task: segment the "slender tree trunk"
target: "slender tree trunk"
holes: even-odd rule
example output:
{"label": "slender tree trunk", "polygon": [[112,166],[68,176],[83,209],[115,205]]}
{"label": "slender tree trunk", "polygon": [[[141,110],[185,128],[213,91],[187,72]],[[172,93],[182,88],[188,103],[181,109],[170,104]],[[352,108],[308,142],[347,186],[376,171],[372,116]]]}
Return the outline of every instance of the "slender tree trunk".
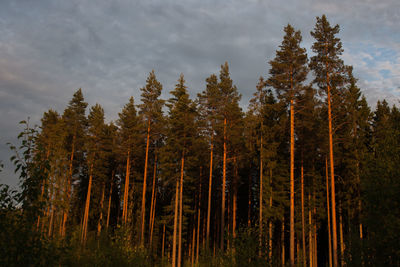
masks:
{"label": "slender tree trunk", "polygon": [[233,252],[235,249],[234,244],[235,246],[236,233],[236,229],[237,207],[237,203],[238,185],[238,181],[239,177],[238,170],[237,158],[236,155],[234,159],[235,163],[235,178],[233,186],[233,200],[232,220],[232,236],[233,240],[232,242]]}
{"label": "slender tree trunk", "polygon": [[164,256],[165,252],[164,254],[165,246],[165,222],[163,225],[163,229],[162,244],[162,261],[163,263]]}
{"label": "slender tree trunk", "polygon": [[149,152],[150,134],[150,119],[148,119],[147,139],[146,146],[145,166],[144,173],[143,187],[142,198],[141,217],[142,221],[141,228],[141,245],[143,248],[144,244],[144,240],[145,224],[145,206],[146,196],[147,176],[148,156]]}
{"label": "slender tree trunk", "polygon": [[[172,267],[175,267],[176,265],[176,245],[177,229],[178,211],[179,192],[179,184],[180,180],[176,179],[176,185],[175,200],[174,219],[173,241],[172,250]],[[184,160],[182,156],[181,163],[181,176],[183,172],[183,168]]]}
{"label": "slender tree trunk", "polygon": [[201,183],[202,177],[202,167],[200,167],[200,169],[199,194],[198,208],[197,217],[197,231],[196,250],[196,265],[198,264],[199,254],[199,249],[200,241],[199,243],[200,237],[200,229],[201,211],[201,207],[202,189],[202,181]]}
{"label": "slender tree trunk", "polygon": [[294,103],[293,99],[291,99],[290,104],[290,111],[291,123],[290,121],[291,129],[290,154],[290,265],[293,266],[295,265],[295,249],[294,216]]}
{"label": "slender tree trunk", "polygon": [[100,204],[100,217],[98,222],[97,231],[97,235],[99,236],[101,232],[103,216],[104,199],[105,189],[105,184],[103,184],[102,193]]}
{"label": "slender tree trunk", "polygon": [[332,267],[332,245],[331,228],[330,207],[329,200],[330,200],[329,191],[329,184],[328,165],[328,160],[326,156],[326,185],[327,203],[327,210],[328,228],[328,232],[329,250],[329,267]]}
{"label": "slender tree trunk", "polygon": [[181,166],[180,185],[179,207],[179,226],[178,253],[178,261],[177,266],[180,267],[181,265],[182,243],[182,222],[183,216],[182,218],[183,204],[183,200],[182,202],[183,194],[183,185],[184,165],[184,151],[182,154]]}
{"label": "slender tree trunk", "polygon": [[125,181],[124,196],[123,209],[123,213],[122,218],[123,216],[123,222],[125,226],[127,222],[128,205],[129,197],[129,189],[130,171],[130,150],[128,150],[126,165],[126,174]]}
{"label": "slender tree trunk", "polygon": [[[272,220],[273,219],[269,218],[269,260],[271,265],[272,263],[272,237],[273,239],[272,232]],[[271,211],[272,209],[272,203],[273,199],[272,194],[273,194],[272,183],[272,170],[270,167],[269,171],[270,175],[270,188],[271,186],[270,195],[270,200],[269,205]]]}
{"label": "slender tree trunk", "polygon": [[309,263],[310,267],[313,267],[313,243],[312,226],[312,222],[311,205],[311,196],[309,192],[308,196],[308,200],[309,214]]}
{"label": "slender tree trunk", "polygon": [[226,135],[227,127],[227,120],[225,116],[224,121],[224,146],[223,165],[223,173],[222,188],[222,192],[221,215],[221,227],[220,231],[221,235],[220,244],[221,251],[224,251],[224,233],[225,213],[225,197],[226,177],[226,167],[227,147],[227,133]]}
{"label": "slender tree trunk", "polygon": [[282,266],[285,266],[285,226],[284,217],[282,217],[281,235],[281,247],[282,251],[281,252],[281,256]]}
{"label": "slender tree trunk", "polygon": [[[45,182],[44,181],[42,182],[41,191],[40,202],[44,201],[43,200],[44,190],[45,186]],[[40,219],[41,217],[39,213],[37,220],[36,228],[38,228],[35,230],[39,231]]]}
{"label": "slender tree trunk", "polygon": [[[333,142],[332,123],[331,100],[331,90],[329,78],[329,73],[327,70],[326,76],[327,90],[328,112],[329,139],[330,164],[331,180],[331,185],[332,219],[332,224],[333,246],[333,259],[334,267],[338,266],[337,244],[337,240],[336,217],[336,211],[335,188],[334,166],[333,147]],[[326,62],[326,68],[328,71],[328,62]]]}
{"label": "slender tree trunk", "polygon": [[262,132],[263,124],[261,121],[261,126],[260,145],[260,166],[259,171],[260,169],[259,180],[260,178],[259,185],[259,201],[260,199],[259,208],[259,257],[261,257],[262,243],[262,219],[263,199],[263,152],[262,154],[263,148],[263,137]]}
{"label": "slender tree trunk", "polygon": [[81,240],[83,246],[84,246],[86,242],[87,230],[88,218],[90,206],[91,188],[92,184],[93,170],[93,163],[92,161],[90,168],[90,172],[88,188],[86,202],[84,216],[82,233]]}
{"label": "slender tree trunk", "polygon": [[54,206],[52,206],[50,216],[50,220],[48,230],[48,237],[51,237],[52,235],[54,216]]}
{"label": "slender tree trunk", "polygon": [[[228,194],[227,205],[227,218],[228,228],[227,230],[228,236],[231,234],[231,208],[232,204],[231,197],[231,189]],[[227,250],[231,249],[230,248],[230,242],[229,238],[227,238]]]}
{"label": "slender tree trunk", "polygon": [[207,231],[206,240],[207,246],[209,246],[209,242],[210,226],[210,221],[211,203],[212,184],[213,160],[213,137],[211,137],[211,141],[210,158],[210,162],[209,181],[208,199],[207,216]]}
{"label": "slender tree trunk", "polygon": [[75,150],[75,146],[76,134],[74,134],[72,142],[72,146],[70,159],[69,172],[67,180],[67,187],[66,189],[67,193],[66,200],[67,208],[64,210],[63,215],[62,225],[61,232],[61,236],[64,237],[65,235],[65,231],[68,214],[69,208],[70,196],[71,188],[71,184],[73,168],[73,163]]}
{"label": "slender tree trunk", "polygon": [[196,229],[195,224],[192,231],[192,245],[191,250],[192,248],[191,253],[191,266],[193,267],[194,263],[194,259],[195,257],[194,252],[195,254],[194,250],[195,252],[195,237],[196,239],[195,235],[196,231],[195,227]]}
{"label": "slender tree trunk", "polygon": [[156,175],[156,169],[157,159],[157,155],[155,154],[154,164],[153,175],[152,191],[151,202],[150,216],[149,220],[150,224],[149,226],[150,238],[150,248],[152,244],[152,234],[151,234],[153,227],[153,219],[152,221],[154,211],[155,197],[155,193]]}
{"label": "slender tree trunk", "polygon": [[339,202],[339,221],[340,243],[340,252],[341,266],[343,266],[345,265],[344,258],[344,253],[345,247],[343,235],[343,226],[342,213],[342,209],[340,201]]}
{"label": "slender tree trunk", "polygon": [[[314,262],[314,266],[317,267],[318,259],[317,240],[316,215],[316,206],[315,191],[313,187],[313,228],[314,246],[314,257],[313,255]],[[315,180],[315,177],[314,178]]]}
{"label": "slender tree trunk", "polygon": [[154,203],[153,212],[151,220],[150,238],[150,248],[152,245],[153,235],[154,229],[155,215],[157,199],[157,190],[155,193]]}
{"label": "slender tree trunk", "polygon": [[109,224],[110,215],[111,207],[111,203],[112,195],[113,183],[115,172],[115,170],[112,171],[112,176],[111,181],[109,194],[108,205],[107,216],[106,227],[108,230]]}
{"label": "slender tree trunk", "polygon": [[304,170],[303,161],[302,159],[301,166],[301,201],[302,219],[302,238],[303,262],[303,266],[306,266],[306,260],[307,262],[306,255],[306,246],[305,227],[305,223],[304,199]]}
{"label": "slender tree trunk", "polygon": [[[252,198],[251,191],[252,191],[251,188],[252,181],[251,178],[251,174],[249,171],[248,180],[248,214],[247,225],[249,229],[251,226],[251,196]],[[251,165],[250,168],[251,170]]]}

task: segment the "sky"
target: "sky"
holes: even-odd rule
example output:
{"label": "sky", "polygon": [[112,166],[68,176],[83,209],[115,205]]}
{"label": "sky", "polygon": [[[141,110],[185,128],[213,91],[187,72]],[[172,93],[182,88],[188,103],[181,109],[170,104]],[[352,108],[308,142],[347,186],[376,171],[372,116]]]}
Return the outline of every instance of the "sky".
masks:
{"label": "sky", "polygon": [[149,72],[154,69],[158,79],[163,85],[163,98],[167,99],[181,72],[185,75],[190,94],[194,97],[205,88],[205,79],[213,73],[218,73],[221,65],[226,61],[230,64],[231,77],[242,95],[241,105],[245,109],[260,76],[268,77],[269,61],[273,59],[283,36],[283,28],[289,23],[302,33],[304,46],[310,57],[313,40],[310,34],[314,27],[317,16],[325,14],[332,25],[339,24],[341,29],[338,37],[342,40],[344,51],[342,58],[346,65],[352,65],[360,88],[373,108],[378,100],[385,99],[391,104],[398,104],[400,93],[400,0],[288,0],[283,2],[278,0],[243,0],[161,1],[103,0],[90,1],[84,0],[1,0],[0,5],[0,160],[5,165],[0,175],[0,182],[16,187],[18,182],[9,159],[12,154],[6,143],[18,144],[16,136],[22,129],[18,122],[29,117],[31,125],[39,124],[42,114],[50,108],[62,113],[75,91],[82,88],[85,99],[91,106],[98,102],[103,106],[107,121],[115,120],[131,95],[135,98],[136,103],[140,103],[140,88],[144,86]]}

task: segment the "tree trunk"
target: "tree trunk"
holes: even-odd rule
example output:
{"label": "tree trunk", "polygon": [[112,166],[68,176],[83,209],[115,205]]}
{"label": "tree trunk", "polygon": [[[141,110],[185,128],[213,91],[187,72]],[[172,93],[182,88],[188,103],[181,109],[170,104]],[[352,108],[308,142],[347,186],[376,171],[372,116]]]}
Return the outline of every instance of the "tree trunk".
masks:
{"label": "tree trunk", "polygon": [[263,123],[261,123],[261,127],[260,146],[260,165],[259,172],[260,170],[259,179],[259,202],[260,200],[259,207],[259,257],[261,257],[262,245],[262,219],[263,199],[263,152],[262,154],[263,148],[263,138],[262,133]]}
{"label": "tree trunk", "polygon": [[[314,262],[314,267],[317,267],[318,257],[317,242],[317,238],[316,213],[316,206],[315,191],[313,187],[313,228],[314,246],[314,254],[313,258]],[[314,178],[315,180],[315,177]]]}
{"label": "tree trunk", "polygon": [[[251,193],[251,186],[252,182],[251,178],[251,174],[249,171],[248,180],[248,212],[247,227],[250,228],[251,226],[251,196],[252,198]],[[250,164],[250,168],[251,170],[251,166]]]}
{"label": "tree trunk", "polygon": [[178,259],[177,266],[179,267],[181,266],[182,242],[182,222],[183,216],[182,218],[183,202],[182,200],[183,196],[183,185],[184,165],[184,151],[182,154],[181,166],[180,185],[180,190],[179,203],[179,227],[178,254]]}
{"label": "tree trunk", "polygon": [[155,193],[154,203],[153,212],[151,220],[150,238],[150,248],[152,245],[153,235],[154,229],[155,215],[157,199],[157,190]]}
{"label": "tree trunk", "polygon": [[163,262],[165,251],[165,222],[163,225],[163,229],[162,244],[162,262]]}
{"label": "tree trunk", "polygon": [[[175,200],[174,219],[173,241],[172,250],[172,267],[175,267],[176,265],[176,245],[177,229],[178,211],[179,192],[179,181],[180,180],[176,179],[176,185]],[[183,163],[184,161],[182,156],[181,165],[181,174],[182,176],[183,168]]]}
{"label": "tree trunk", "polygon": [[232,222],[232,230],[233,244],[231,245],[234,245],[234,241],[236,237],[236,226],[237,208],[237,201],[238,185],[238,181],[239,177],[238,172],[237,158],[236,155],[234,159],[235,161],[235,179],[233,187],[233,201]]}
{"label": "tree trunk", "polygon": [[344,258],[344,253],[345,247],[343,233],[343,228],[342,213],[342,209],[340,201],[339,202],[339,221],[340,243],[340,252],[341,266],[343,266],[345,265]]}
{"label": "tree trunk", "polygon": [[97,228],[97,235],[99,236],[101,232],[103,216],[104,197],[105,191],[105,184],[103,184],[102,194],[100,204],[100,215]]}
{"label": "tree trunk", "polygon": [[329,199],[330,199],[329,194],[329,190],[328,165],[328,161],[326,156],[326,185],[327,203],[327,210],[328,228],[328,232],[329,250],[329,267],[332,267],[332,245],[331,228],[330,212],[330,208]]}
{"label": "tree trunk", "polygon": [[[199,185],[200,183],[199,190],[199,198],[198,203],[197,222],[197,231],[196,250],[196,265],[198,264],[199,254],[199,249],[200,241],[199,243],[200,235],[200,230],[201,212],[201,206],[202,188],[202,181],[201,183],[202,175],[202,167],[200,167],[200,180]],[[204,243],[204,240],[203,241]]]}
{"label": "tree trunk", "polygon": [[295,237],[294,228],[294,103],[293,99],[291,99],[290,104],[290,115],[291,119],[290,123],[291,127],[290,126],[291,131],[290,136],[291,134],[290,140],[291,138],[290,145],[290,265],[293,266],[295,265],[295,240],[294,235]]}
{"label": "tree trunk", "polygon": [[112,192],[113,186],[113,181],[115,173],[115,170],[113,170],[112,173],[112,175],[110,187],[108,203],[107,218],[106,225],[106,229],[108,229],[109,225],[109,223],[111,207]]}
{"label": "tree trunk", "polygon": [[210,158],[210,162],[209,181],[208,199],[207,218],[207,229],[206,240],[207,246],[209,246],[209,242],[210,226],[210,220],[211,204],[211,200],[212,182],[213,162],[213,137],[211,137],[211,141]]}
{"label": "tree trunk", "polygon": [[67,220],[69,208],[70,196],[71,188],[71,184],[73,168],[73,163],[75,150],[75,146],[76,134],[74,134],[72,142],[72,146],[70,159],[69,172],[67,180],[67,189],[66,187],[67,193],[66,200],[67,208],[64,210],[63,215],[61,231],[61,236],[64,237],[65,235],[66,222]]}
{"label": "tree trunk", "polygon": [[146,196],[147,176],[148,156],[149,152],[150,134],[150,119],[148,119],[147,139],[146,146],[145,166],[144,171],[143,190],[142,194],[142,198],[141,217],[142,221],[141,228],[141,245],[143,248],[144,244],[144,240],[145,224],[145,206]]}
{"label": "tree trunk", "polygon": [[[332,224],[333,246],[333,259],[334,267],[338,267],[337,246],[337,240],[336,217],[336,212],[335,189],[335,185],[334,168],[333,145],[332,121],[331,102],[331,90],[329,78],[329,73],[327,70],[326,77],[327,91],[328,111],[328,115],[329,137],[329,142],[330,162],[331,182],[331,186],[332,220]],[[328,62],[326,62],[326,68],[328,71]]]}
{"label": "tree trunk", "polygon": [[302,238],[303,262],[303,266],[306,266],[306,260],[307,262],[306,255],[306,246],[305,227],[305,219],[304,212],[305,214],[304,207],[304,170],[303,161],[302,159],[301,166],[301,201],[302,219]]}
{"label": "tree trunk", "polygon": [[[272,232],[272,220],[270,217],[269,222],[269,260],[272,265],[272,237],[273,239]],[[273,199],[272,196],[273,192],[272,185],[272,170],[270,167],[269,172],[270,170],[270,188],[271,186],[270,195],[270,200],[269,205],[271,211],[272,209],[272,203]]]}
{"label": "tree trunk", "polygon": [[156,173],[157,155],[155,154],[154,164],[153,175],[152,189],[151,202],[150,216],[149,220],[150,224],[149,223],[150,241],[150,248],[152,244],[152,237],[153,221],[153,217],[155,201],[155,191],[156,177]]}
{"label": "tree trunk", "polygon": [[194,257],[195,245],[195,235],[196,231],[195,227],[196,229],[195,224],[192,231],[192,245],[191,250],[192,248],[191,253],[191,266],[193,267],[194,263],[194,259],[195,255]]}
{"label": "tree trunk", "polygon": [[220,231],[221,235],[220,244],[221,251],[224,251],[224,226],[225,220],[224,222],[225,216],[225,197],[226,177],[226,167],[227,147],[227,136],[226,132],[227,128],[227,120],[225,116],[224,121],[224,146],[223,165],[223,172],[222,189],[222,193],[221,191],[222,196],[221,211],[221,224]]}
{"label": "tree trunk", "polygon": [[308,196],[308,200],[309,214],[309,266],[312,267],[313,267],[313,243],[312,226],[312,222],[311,205],[311,196],[309,192]]}
{"label": "tree trunk", "polygon": [[82,233],[81,240],[83,246],[84,246],[86,242],[87,230],[88,218],[90,206],[90,200],[92,181],[93,167],[93,163],[92,161],[90,168],[90,172],[88,188],[86,201],[85,210],[84,216]]}
{"label": "tree trunk", "polygon": [[130,150],[128,150],[126,165],[126,173],[125,184],[124,193],[123,212],[123,222],[125,226],[127,222],[128,205],[129,197],[129,189],[130,171]]}
{"label": "tree trunk", "polygon": [[281,256],[282,266],[285,266],[285,232],[284,217],[282,217],[281,235],[281,247],[282,251],[281,252]]}

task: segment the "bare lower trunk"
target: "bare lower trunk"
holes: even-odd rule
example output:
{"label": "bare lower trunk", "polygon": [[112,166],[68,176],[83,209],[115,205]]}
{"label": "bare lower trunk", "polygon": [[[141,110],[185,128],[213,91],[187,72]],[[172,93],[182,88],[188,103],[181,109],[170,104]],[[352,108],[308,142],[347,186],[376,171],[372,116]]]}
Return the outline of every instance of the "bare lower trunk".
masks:
{"label": "bare lower trunk", "polygon": [[151,220],[150,238],[150,246],[151,248],[152,244],[154,228],[155,215],[157,199],[157,192],[156,190],[155,195],[154,204],[152,217]]}
{"label": "bare lower trunk", "polygon": [[129,187],[130,169],[130,150],[128,150],[126,165],[126,170],[125,185],[124,192],[123,209],[123,213],[122,218],[123,216],[123,222],[125,226],[127,222],[128,205],[129,197]]}
{"label": "bare lower trunk", "polygon": [[199,249],[200,241],[199,243],[200,237],[200,230],[201,212],[201,207],[202,189],[202,185],[201,181],[202,177],[202,167],[200,167],[200,180],[199,185],[200,183],[199,190],[199,198],[198,203],[197,222],[197,231],[196,250],[196,265],[198,264],[199,254]]}
{"label": "bare lower trunk", "polygon": [[[179,181],[180,180],[176,179],[176,185],[175,200],[174,219],[173,241],[172,248],[172,267],[175,267],[176,265],[176,245],[177,229],[178,211],[179,192]],[[182,160],[182,164],[181,171],[183,168],[183,157]]]}
{"label": "bare lower trunk", "polygon": [[147,139],[146,146],[145,166],[144,173],[143,187],[142,196],[141,218],[142,219],[141,228],[141,243],[140,243],[143,248],[144,244],[144,240],[145,224],[145,206],[146,196],[147,176],[148,156],[149,152],[150,134],[150,119],[148,119]]}
{"label": "bare lower trunk", "polygon": [[61,236],[64,237],[65,235],[66,224],[68,215],[70,198],[71,188],[71,184],[73,168],[73,164],[75,149],[75,145],[76,135],[73,136],[73,137],[71,153],[69,169],[69,173],[67,178],[66,193],[66,208],[63,212],[63,217],[61,225]]}
{"label": "bare lower trunk", "polygon": [[210,158],[210,162],[209,181],[208,199],[207,218],[207,229],[206,240],[207,246],[209,246],[209,242],[210,226],[210,221],[211,203],[211,199],[212,181],[213,163],[213,138],[211,138],[211,143]]}
{"label": "bare lower trunk", "polygon": [[97,235],[99,236],[101,232],[102,227],[103,215],[104,198],[105,190],[105,184],[103,184],[102,194],[100,204],[100,216],[98,222],[97,231]]}
{"label": "bare lower trunk", "polygon": [[193,267],[194,263],[194,259],[195,255],[194,257],[195,245],[195,235],[196,231],[194,230],[196,230],[194,226],[193,228],[192,233],[192,240],[191,255],[191,266]]}
{"label": "bare lower trunk", "polygon": [[285,232],[284,217],[282,217],[281,235],[281,247],[282,251],[281,252],[281,256],[282,266],[285,266]]}
{"label": "bare lower trunk", "polygon": [[162,261],[163,261],[165,253],[164,250],[165,252],[165,222],[163,225],[163,229],[162,244]]}
{"label": "bare lower trunk", "polygon": [[317,246],[317,236],[316,219],[316,205],[315,192],[313,188],[313,219],[314,217],[313,224],[313,228],[314,246],[314,254],[313,258],[314,262],[314,267],[317,267],[318,256],[317,251],[318,253]]}
{"label": "bare lower trunk", "polygon": [[184,165],[184,153],[182,154],[181,167],[180,186],[180,190],[179,203],[179,237],[178,242],[179,240],[178,247],[178,261],[177,266],[179,267],[181,266],[182,242],[182,222],[183,216],[182,218],[183,208],[183,200],[182,202],[183,194],[183,185]]}
{"label": "bare lower trunk", "polygon": [[111,181],[109,194],[108,205],[107,216],[106,227],[108,230],[109,224],[110,215],[111,207],[112,192],[113,186],[113,182],[115,171],[114,169],[112,172],[112,176]]}
{"label": "bare lower trunk", "polygon": [[[331,182],[331,186],[332,220],[332,224],[333,246],[333,259],[334,267],[338,266],[337,244],[337,240],[336,217],[336,211],[335,188],[335,183],[334,168],[333,145],[332,121],[331,100],[331,91],[329,79],[329,75],[328,71],[326,75],[327,87],[327,91],[328,111],[328,115],[329,137],[329,148],[330,162]],[[326,65],[328,64],[326,61]]]}
{"label": "bare lower trunk", "polygon": [[88,215],[89,215],[90,203],[91,192],[92,180],[93,167],[93,163],[91,163],[89,181],[87,195],[85,209],[83,224],[81,240],[83,246],[85,245],[86,241],[87,233]]}
{"label": "bare lower trunk", "polygon": [[343,266],[345,265],[344,260],[344,253],[345,247],[343,235],[343,227],[342,214],[342,210],[340,202],[339,203],[339,221],[340,243],[340,252],[341,266]]}
{"label": "bare lower trunk", "polygon": [[307,262],[306,255],[306,246],[305,227],[305,216],[304,205],[304,173],[303,160],[301,163],[301,201],[302,219],[302,246],[303,254],[303,266],[306,266],[306,260]]}
{"label": "bare lower trunk", "polygon": [[332,267],[332,245],[331,228],[331,222],[330,213],[330,209],[329,198],[330,200],[329,193],[329,187],[328,162],[327,157],[326,159],[326,186],[327,204],[327,210],[328,228],[328,232],[329,250],[329,267]]}
{"label": "bare lower trunk", "polygon": [[290,108],[290,113],[291,119],[290,126],[291,124],[291,129],[290,156],[290,265],[293,267],[295,264],[295,243],[294,222],[294,107],[294,103],[293,99],[291,99]]}
{"label": "bare lower trunk", "polygon": [[[259,202],[260,200],[259,207],[259,257],[261,257],[262,245],[262,219],[263,199],[263,153],[262,154],[263,146],[263,138],[261,133],[260,142],[260,162],[259,187]],[[261,125],[261,130],[262,128],[262,123]]]}
{"label": "bare lower trunk", "polygon": [[308,196],[308,200],[309,214],[309,263],[310,267],[313,267],[313,243],[312,226],[312,222],[311,205],[311,196],[309,192]]}
{"label": "bare lower trunk", "polygon": [[222,188],[221,195],[222,193],[221,208],[221,215],[220,234],[221,232],[220,239],[220,247],[221,251],[224,251],[224,233],[225,213],[225,197],[226,177],[226,169],[227,149],[227,138],[226,134],[227,126],[227,120],[225,116],[224,121],[224,145],[223,166],[223,173]]}
{"label": "bare lower trunk", "polygon": [[155,155],[154,164],[153,175],[152,190],[151,203],[150,216],[149,220],[150,224],[149,226],[150,238],[150,248],[152,245],[152,240],[153,222],[153,215],[155,207],[155,191],[156,179],[156,175],[157,167],[156,169],[157,159],[157,155]]}

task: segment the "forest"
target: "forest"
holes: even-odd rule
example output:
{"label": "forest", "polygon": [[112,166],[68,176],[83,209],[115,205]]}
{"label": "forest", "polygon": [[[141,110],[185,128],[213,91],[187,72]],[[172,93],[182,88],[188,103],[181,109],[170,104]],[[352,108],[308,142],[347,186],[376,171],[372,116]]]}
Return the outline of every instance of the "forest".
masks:
{"label": "forest", "polygon": [[102,105],[87,106],[82,89],[77,90],[62,113],[51,109],[43,113],[40,126],[31,126],[28,120],[20,122],[25,127],[18,137],[19,144],[9,144],[21,190],[15,190],[4,184],[0,184],[0,266],[326,266],[400,266],[400,109],[382,100],[370,107],[357,84],[352,66],[346,65],[342,58],[343,48],[339,35],[340,25],[331,25],[325,15],[318,17],[310,34],[314,39],[310,56],[302,45],[302,33],[289,24],[284,28],[282,40],[273,59],[265,67],[269,76],[260,78],[246,110],[239,104],[241,95],[230,75],[228,63],[222,63],[219,74],[212,74],[205,80],[204,89],[194,98],[190,97],[184,74],[180,75],[168,99],[161,99],[163,87],[153,70],[149,73],[139,99],[130,98],[119,113],[117,120],[107,123]]}

